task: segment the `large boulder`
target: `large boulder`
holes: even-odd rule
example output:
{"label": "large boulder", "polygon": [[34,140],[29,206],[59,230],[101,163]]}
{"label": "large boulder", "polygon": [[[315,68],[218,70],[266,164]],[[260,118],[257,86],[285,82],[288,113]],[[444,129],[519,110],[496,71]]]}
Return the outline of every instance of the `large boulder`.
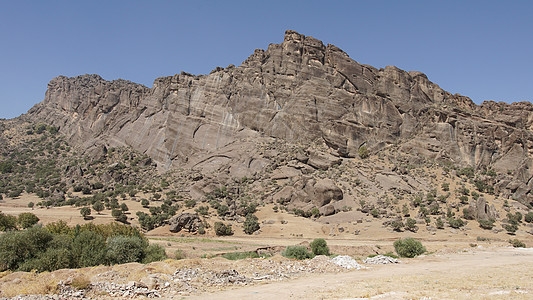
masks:
{"label": "large boulder", "polygon": [[317,207],[321,207],[327,205],[333,201],[342,200],[343,198],[343,193],[341,189],[337,186],[335,184],[331,179],[322,179],[317,181],[314,187],[314,197],[313,202]]}
{"label": "large boulder", "polygon": [[170,226],[169,230],[174,233],[179,232],[183,229],[187,230],[189,232],[195,232],[202,226],[202,222],[198,214],[186,213],[182,213],[182,214],[172,217],[169,221]]}

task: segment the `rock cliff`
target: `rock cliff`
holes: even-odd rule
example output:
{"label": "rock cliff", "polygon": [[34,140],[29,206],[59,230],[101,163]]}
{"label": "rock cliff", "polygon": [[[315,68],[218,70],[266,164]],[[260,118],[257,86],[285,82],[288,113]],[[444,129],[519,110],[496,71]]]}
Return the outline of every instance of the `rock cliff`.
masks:
{"label": "rock cliff", "polygon": [[492,169],[500,173],[512,172],[512,176],[502,176],[495,181],[496,189],[508,196],[528,198],[533,187],[532,135],[533,107],[531,103],[504,103],[486,102],[479,106],[466,97],[446,92],[420,72],[406,72],[391,65],[381,69],[358,63],[335,45],[325,45],[317,39],[288,30],[281,44],[272,44],[265,50],[258,49],[239,66],[218,67],[209,74],[196,76],[186,73],[156,79],[152,88],[122,80],[106,81],[97,75],[86,75],[70,78],[62,76],[55,78],[49,83],[45,99],[26,114],[31,120],[55,125],[74,144],[86,149],[103,146],[130,146],[150,156],[163,171],[182,165],[207,167],[227,165],[230,161],[235,167],[229,172],[233,176],[241,176],[262,168],[265,158],[255,146],[262,137],[270,137],[303,145],[322,141],[337,157],[355,157],[362,146],[375,153],[392,145],[398,145],[402,151],[428,158],[481,169]]}

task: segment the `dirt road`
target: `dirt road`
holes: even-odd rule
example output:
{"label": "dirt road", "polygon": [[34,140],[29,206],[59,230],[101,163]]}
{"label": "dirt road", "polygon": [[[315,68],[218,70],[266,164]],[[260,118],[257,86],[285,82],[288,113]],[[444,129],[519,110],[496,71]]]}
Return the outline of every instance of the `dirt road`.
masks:
{"label": "dirt road", "polygon": [[468,252],[434,255],[407,260],[400,264],[375,266],[366,270],[355,270],[351,272],[338,274],[311,275],[306,277],[286,281],[246,287],[189,297],[184,299],[353,299],[359,298],[384,299],[533,299],[533,249],[496,248],[498,249],[476,249]]}

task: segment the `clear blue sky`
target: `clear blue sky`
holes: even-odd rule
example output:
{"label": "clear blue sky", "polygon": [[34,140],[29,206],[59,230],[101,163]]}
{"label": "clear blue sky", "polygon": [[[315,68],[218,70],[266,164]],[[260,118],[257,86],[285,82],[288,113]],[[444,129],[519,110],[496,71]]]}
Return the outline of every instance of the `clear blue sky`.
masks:
{"label": "clear blue sky", "polygon": [[108,80],[121,78],[151,86],[155,78],[185,71],[196,74],[205,74],[217,66],[239,65],[257,48],[266,49],[269,43],[280,43],[287,28],[338,46],[359,62],[379,67],[394,65],[406,70],[417,70],[426,73],[431,80],[450,92],[470,96],[477,104],[484,100],[511,101],[533,100],[533,1],[299,1],[123,1],[117,0],[95,1],[0,1],[0,118],[11,118],[19,115],[43,99],[47,84],[54,77],[61,75],[71,76],[96,73]]}

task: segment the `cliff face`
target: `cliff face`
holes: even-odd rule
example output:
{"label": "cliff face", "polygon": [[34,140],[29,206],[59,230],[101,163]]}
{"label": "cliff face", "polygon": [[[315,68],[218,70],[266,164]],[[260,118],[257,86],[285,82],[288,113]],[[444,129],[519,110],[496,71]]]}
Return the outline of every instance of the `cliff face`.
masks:
{"label": "cliff face", "polygon": [[[156,79],[152,88],[122,80],[109,82],[96,75],[87,75],[71,78],[60,76],[50,81],[44,101],[32,108],[28,114],[30,119],[55,125],[75,144],[87,149],[97,145],[127,145],[147,154],[164,170],[199,157],[232,149],[238,142],[251,141],[262,136],[274,137],[293,143],[309,143],[316,140],[323,141],[337,156],[354,157],[363,144],[372,154],[392,144],[399,145],[402,150],[432,159],[446,160],[458,165],[491,168],[499,172],[516,171],[512,182],[503,183],[498,187],[509,194],[525,197],[533,186],[533,165],[531,160],[533,107],[530,103],[511,104],[488,102],[478,107],[467,97],[447,93],[420,72],[407,72],[392,66],[380,69],[358,63],[337,47],[288,30],[282,44],[271,44],[267,50],[257,50],[238,67],[217,68],[208,75],[195,76],[185,73]],[[229,155],[224,159],[235,159]]]}

